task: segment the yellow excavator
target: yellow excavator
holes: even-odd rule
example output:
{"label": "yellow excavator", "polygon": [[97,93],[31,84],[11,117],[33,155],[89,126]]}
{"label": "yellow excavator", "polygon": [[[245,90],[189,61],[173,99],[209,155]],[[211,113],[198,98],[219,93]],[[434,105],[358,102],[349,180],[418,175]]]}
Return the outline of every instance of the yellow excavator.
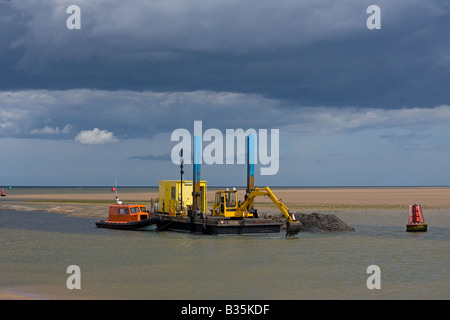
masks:
{"label": "yellow excavator", "polygon": [[300,231],[301,225],[300,221],[296,220],[294,214],[291,213],[286,205],[276,197],[269,187],[260,188],[256,187],[257,188],[248,189],[243,202],[239,201],[236,189],[228,190],[221,190],[216,192],[213,206],[212,215],[233,218],[258,218],[257,211],[253,207],[256,196],[268,196],[272,201],[283,214],[287,220],[286,227],[286,236],[294,236]]}
{"label": "yellow excavator", "polygon": [[246,154],[247,158],[247,184],[245,198],[242,203],[237,199],[237,189],[217,191],[215,195],[215,200],[213,206],[212,215],[238,219],[249,218],[258,218],[256,209],[253,208],[255,197],[260,196],[268,196],[283,214],[287,220],[286,227],[286,237],[295,235],[301,230],[301,222],[295,219],[295,217],[289,210],[287,206],[276,197],[269,187],[259,188],[254,186],[254,174],[255,152],[255,136],[251,133],[246,139],[247,150]]}

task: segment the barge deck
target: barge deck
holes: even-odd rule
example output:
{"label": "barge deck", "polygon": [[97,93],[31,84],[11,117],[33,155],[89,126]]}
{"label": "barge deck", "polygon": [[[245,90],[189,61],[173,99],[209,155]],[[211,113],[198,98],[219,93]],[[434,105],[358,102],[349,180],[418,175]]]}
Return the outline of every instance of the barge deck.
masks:
{"label": "barge deck", "polygon": [[157,224],[157,231],[167,231],[188,232],[192,233],[216,235],[223,234],[243,234],[266,233],[279,233],[281,229],[281,224],[268,219],[254,218],[249,218],[235,219],[223,217],[209,216],[199,217],[193,221],[187,216],[179,216],[177,217],[166,214],[160,214],[160,219]]}

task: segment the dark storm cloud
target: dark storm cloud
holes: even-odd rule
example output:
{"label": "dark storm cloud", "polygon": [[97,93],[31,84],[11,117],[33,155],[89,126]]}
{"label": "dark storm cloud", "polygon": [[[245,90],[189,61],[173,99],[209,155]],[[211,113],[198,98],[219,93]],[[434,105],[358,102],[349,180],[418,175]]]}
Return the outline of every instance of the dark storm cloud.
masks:
{"label": "dark storm cloud", "polygon": [[[392,108],[407,107],[434,107],[448,102],[450,97],[448,85],[450,81],[449,4],[444,1],[361,1],[357,0],[337,1],[150,1],[77,1],[82,11],[81,30],[67,30],[66,25],[67,14],[65,10],[72,1],[17,1],[1,2],[0,24],[1,30],[0,66],[3,70],[0,80],[0,90],[85,88],[111,90],[189,91],[204,90],[261,94],[267,97],[289,100],[293,105],[347,106]],[[382,30],[368,30],[366,26],[366,8],[373,3],[379,5],[382,11]]]}

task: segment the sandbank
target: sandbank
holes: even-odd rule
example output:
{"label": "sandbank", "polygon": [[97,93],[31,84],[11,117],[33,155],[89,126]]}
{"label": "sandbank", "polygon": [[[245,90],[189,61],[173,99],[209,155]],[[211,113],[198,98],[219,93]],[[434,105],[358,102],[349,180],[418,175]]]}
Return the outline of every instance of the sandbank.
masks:
{"label": "sandbank", "polygon": [[[289,207],[298,211],[304,210],[310,212],[319,211],[365,209],[405,209],[411,204],[416,203],[420,204],[425,208],[445,209],[450,207],[450,187],[366,187],[362,188],[350,187],[340,188],[271,188],[275,195]],[[28,211],[35,210],[66,213],[78,216],[93,217],[106,217],[108,203],[114,203],[115,195],[110,192],[106,191],[101,193],[63,194],[47,194],[43,193],[23,194],[15,194],[11,192],[4,198],[0,199],[0,209],[9,210],[24,210]],[[154,202],[158,197],[158,192],[132,192],[118,194],[123,203],[141,203],[149,207],[152,199]],[[270,208],[271,199],[263,197],[258,197],[255,202],[263,208]],[[210,204],[213,200],[216,188],[208,188],[207,200]],[[244,190],[239,190],[240,199],[244,198]]]}

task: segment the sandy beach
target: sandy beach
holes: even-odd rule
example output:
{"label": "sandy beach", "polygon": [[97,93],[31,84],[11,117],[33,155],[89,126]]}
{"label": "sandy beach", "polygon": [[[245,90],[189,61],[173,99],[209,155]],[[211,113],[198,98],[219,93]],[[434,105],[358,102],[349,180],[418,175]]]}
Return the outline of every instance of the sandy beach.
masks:
{"label": "sandy beach", "polygon": [[[420,204],[425,208],[443,209],[450,208],[450,187],[412,187],[404,188],[400,187],[344,188],[273,188],[272,190],[278,198],[291,208],[299,212],[318,212],[323,211],[363,209],[403,209],[414,203]],[[0,200],[0,209],[19,210],[38,210],[65,213],[85,217],[107,217],[107,205],[114,202],[114,194],[105,190],[101,193],[87,193],[73,194],[69,193],[49,194],[38,193],[24,194],[16,194],[12,192]],[[135,202],[149,206],[151,200],[155,201],[158,197],[158,192],[126,192],[119,194],[120,200],[126,203]],[[270,207],[271,200],[263,197],[258,197],[256,201],[262,208],[273,211]],[[207,201],[212,203],[216,189],[210,188],[207,194]],[[239,190],[239,195],[242,199],[245,191]]]}

